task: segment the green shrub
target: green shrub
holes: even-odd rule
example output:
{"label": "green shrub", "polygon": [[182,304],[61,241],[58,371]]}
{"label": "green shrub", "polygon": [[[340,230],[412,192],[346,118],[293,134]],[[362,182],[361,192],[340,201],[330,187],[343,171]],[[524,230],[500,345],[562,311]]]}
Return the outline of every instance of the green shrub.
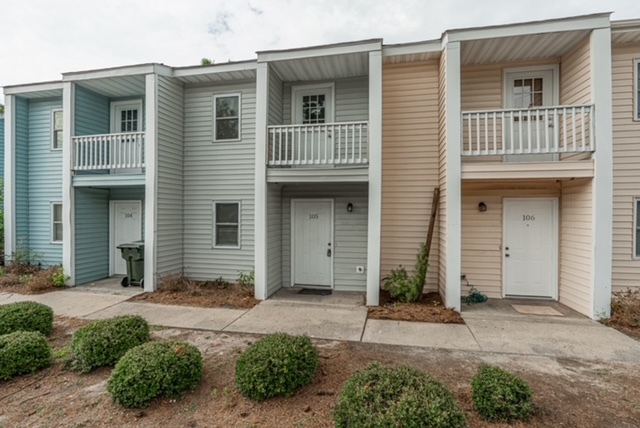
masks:
{"label": "green shrub", "polygon": [[517,420],[527,421],[533,414],[532,392],[526,381],[498,367],[485,365],[481,365],[472,380],[472,396],[475,408],[485,419],[492,421],[502,421],[509,422]]}
{"label": "green shrub", "polygon": [[467,426],[464,414],[454,401],[451,392],[442,384],[427,374],[414,368],[405,366],[389,367],[374,363],[357,372],[349,379],[341,392],[334,410],[335,427],[407,427],[454,428]]}
{"label": "green shrub", "polygon": [[248,398],[259,401],[279,395],[290,396],[297,388],[309,384],[314,377],[319,364],[319,358],[317,350],[307,336],[293,336],[283,333],[274,333],[266,336],[249,347],[246,351],[241,354],[236,363],[235,378],[236,384],[242,394]]}
{"label": "green shrub", "polygon": [[11,333],[15,331],[36,331],[46,335],[50,334],[53,329],[53,310],[46,305],[31,301],[23,301],[0,306],[0,334],[4,334]]}
{"label": "green shrub", "polygon": [[133,408],[145,407],[155,398],[161,396],[176,398],[184,391],[195,387],[201,379],[203,374],[203,365],[201,353],[197,348],[186,343],[173,341],[151,342],[136,347],[128,351],[117,363],[107,383],[107,390],[115,402],[124,407]]}
{"label": "green shrub", "polygon": [[428,267],[427,248],[425,244],[421,244],[420,249],[416,257],[415,274],[410,277],[404,267],[400,265],[398,268],[391,270],[390,275],[384,279],[383,288],[388,291],[391,296],[397,299],[401,302],[413,302],[418,300],[422,295]]}
{"label": "green shrub", "polygon": [[44,335],[39,332],[27,331],[18,331],[0,336],[0,380],[7,380],[14,376],[33,372],[50,364],[51,350]]}
{"label": "green shrub", "polygon": [[149,341],[149,327],[147,321],[139,316],[127,315],[93,322],[77,330],[74,335],[71,344],[77,368],[81,371],[87,372],[97,367],[115,364],[129,349]]}

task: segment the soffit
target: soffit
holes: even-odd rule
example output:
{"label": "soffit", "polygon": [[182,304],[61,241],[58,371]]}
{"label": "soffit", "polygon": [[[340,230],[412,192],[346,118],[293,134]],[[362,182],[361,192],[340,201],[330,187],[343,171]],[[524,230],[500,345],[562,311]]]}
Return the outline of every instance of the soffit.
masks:
{"label": "soffit", "polygon": [[113,98],[121,97],[138,96],[145,94],[145,75],[136,75],[134,76],[128,76],[108,77],[96,79],[88,79],[75,82],[85,88],[102,95]]}
{"label": "soffit", "polygon": [[321,56],[268,62],[275,71],[284,81],[301,81],[324,80],[335,79],[368,75],[369,71],[369,52],[358,52],[349,54]]}

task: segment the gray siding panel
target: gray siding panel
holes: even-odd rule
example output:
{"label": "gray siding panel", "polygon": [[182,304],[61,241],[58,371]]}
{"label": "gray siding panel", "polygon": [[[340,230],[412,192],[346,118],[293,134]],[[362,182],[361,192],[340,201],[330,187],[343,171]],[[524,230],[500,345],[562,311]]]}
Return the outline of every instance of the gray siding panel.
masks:
{"label": "gray siding panel", "polygon": [[[356,273],[356,266],[366,266],[367,258],[368,206],[368,188],[366,183],[357,184],[332,184],[289,186],[285,186],[282,191],[282,268],[283,286],[291,286],[291,199],[308,199],[321,198],[334,200],[334,288],[339,291],[366,291],[366,274]],[[354,207],[353,212],[347,212],[346,207],[350,201]]]}
{"label": "gray siding panel", "polygon": [[109,190],[103,189],[76,188],[75,193],[75,256],[76,284],[82,284],[108,277],[109,273]]}
{"label": "gray siding panel", "polygon": [[[229,280],[236,279],[238,271],[249,272],[253,270],[254,262],[254,208],[255,116],[256,100],[255,81],[202,87],[185,88],[184,177],[184,264],[187,275],[197,279],[209,279],[221,276]],[[213,94],[241,92],[241,141],[229,142],[213,142]],[[241,201],[241,249],[213,248],[213,222],[212,201]]]}
{"label": "gray siding panel", "polygon": [[267,295],[270,296],[283,286],[282,279],[282,199],[280,186],[276,185],[269,185],[267,189]]}
{"label": "gray siding panel", "polygon": [[62,150],[51,150],[52,110],[62,108],[61,99],[43,101],[30,101],[28,118],[29,118],[28,130],[29,134],[28,149],[28,235],[28,246],[34,252],[42,255],[42,263],[47,266],[62,263],[62,243],[51,243],[52,221],[51,202],[62,202]]}
{"label": "gray siding panel", "polygon": [[275,72],[271,72],[269,76],[269,100],[268,125],[278,125],[283,124],[283,82]]}
{"label": "gray siding panel", "polygon": [[110,132],[110,103],[109,98],[86,89],[77,84],[75,94],[75,136],[103,134]]}
{"label": "gray siding panel", "polygon": [[184,91],[182,85],[160,75],[158,81],[158,160],[157,215],[157,271],[159,275],[171,272],[180,272],[183,268],[183,229],[184,225],[183,210],[184,203],[183,196],[183,172],[184,96]]}
{"label": "gray siding panel", "polygon": [[16,152],[15,167],[16,174],[15,181],[15,195],[16,235],[16,249],[20,249],[29,248],[29,233],[28,229],[29,211],[29,195],[28,191],[29,167],[29,161],[28,157],[29,149],[29,105],[28,100],[16,96],[15,115],[15,148]]}

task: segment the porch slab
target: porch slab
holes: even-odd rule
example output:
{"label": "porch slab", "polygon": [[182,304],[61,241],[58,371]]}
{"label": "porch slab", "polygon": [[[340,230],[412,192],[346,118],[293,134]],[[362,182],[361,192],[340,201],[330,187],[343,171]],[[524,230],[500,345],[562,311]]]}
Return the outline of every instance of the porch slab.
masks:
{"label": "porch slab", "polygon": [[447,324],[421,323],[402,321],[396,321],[368,319],[361,342],[397,345],[426,347],[472,351],[480,351],[481,349],[466,325],[458,324]]}
{"label": "porch slab", "polygon": [[492,319],[469,316],[464,316],[465,321],[482,351],[528,355],[534,355],[622,362],[640,364],[640,343],[622,333],[591,320],[574,319],[570,321],[561,318],[537,317],[528,317],[521,319],[502,317]]}
{"label": "porch slab", "polygon": [[138,315],[143,317],[152,325],[180,328],[187,328],[220,331],[247,312],[247,310],[222,308],[202,308],[144,303],[123,302],[119,305],[95,312],[85,318],[92,319],[103,319],[121,315]]}
{"label": "porch slab", "polygon": [[82,318],[88,315],[108,308],[128,300],[131,296],[114,295],[89,293],[65,290],[61,290],[43,294],[35,295],[23,295],[13,294],[3,299],[0,299],[0,304],[11,303],[14,301],[35,301],[46,305],[52,308],[55,315]]}
{"label": "porch slab", "polygon": [[356,307],[333,305],[324,305],[308,303],[292,302],[273,300],[266,300],[257,305],[240,318],[224,329],[223,331],[265,334],[276,332],[283,332],[296,335],[304,334],[314,338],[356,341],[360,341],[367,316],[367,307]]}

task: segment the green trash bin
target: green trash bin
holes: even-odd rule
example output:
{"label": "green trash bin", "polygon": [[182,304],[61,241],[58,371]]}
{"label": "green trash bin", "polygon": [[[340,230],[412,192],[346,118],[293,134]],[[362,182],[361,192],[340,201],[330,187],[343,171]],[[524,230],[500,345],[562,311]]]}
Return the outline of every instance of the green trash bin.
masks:
{"label": "green trash bin", "polygon": [[122,279],[121,284],[124,287],[131,285],[143,286],[144,270],[144,241],[135,241],[135,242],[123,244],[116,247],[121,250],[122,257],[127,263],[127,276]]}

